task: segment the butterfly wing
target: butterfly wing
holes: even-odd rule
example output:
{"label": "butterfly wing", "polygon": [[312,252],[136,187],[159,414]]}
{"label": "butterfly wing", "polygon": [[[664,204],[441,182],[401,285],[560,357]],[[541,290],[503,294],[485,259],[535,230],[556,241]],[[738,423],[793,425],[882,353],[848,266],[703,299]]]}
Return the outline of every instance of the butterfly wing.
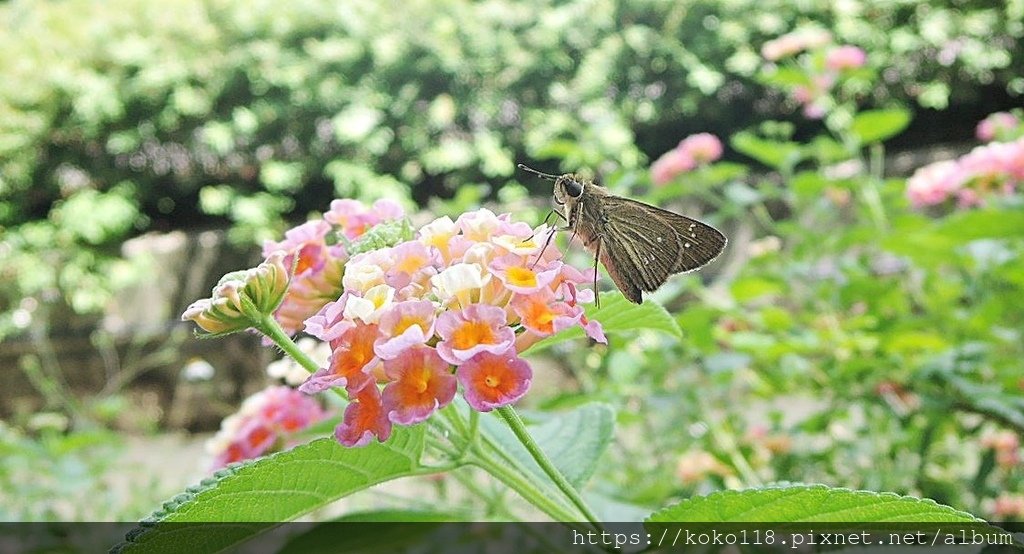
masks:
{"label": "butterfly wing", "polygon": [[724,250],[727,240],[720,231],[697,220],[630,199],[608,196],[601,203],[601,213],[594,215],[598,222],[596,233],[598,239],[599,257],[617,286],[630,301],[639,304],[642,300],[642,291],[655,291],[673,274],[693,271],[712,261]]}

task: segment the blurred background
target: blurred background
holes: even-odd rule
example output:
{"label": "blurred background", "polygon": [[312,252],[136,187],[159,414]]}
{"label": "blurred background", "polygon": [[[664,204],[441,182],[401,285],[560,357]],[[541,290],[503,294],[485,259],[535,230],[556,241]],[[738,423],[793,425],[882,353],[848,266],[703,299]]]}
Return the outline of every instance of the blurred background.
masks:
{"label": "blurred background", "polygon": [[[921,495],[994,519],[1024,519],[1019,437],[1024,427],[1024,243],[1022,95],[1024,91],[1024,2],[844,0],[840,1],[414,0],[400,2],[217,0],[0,1],[0,398],[0,520],[135,520],[209,470],[203,442],[246,397],[277,381],[266,372],[276,353],[249,335],[199,342],[178,315],[226,272],[259,263],[259,245],[327,208],[333,198],[398,200],[418,223],[483,205],[538,224],[550,205],[551,184],[514,170],[518,161],[548,172],[581,171],[617,192],[707,220],[730,235],[728,254],[700,274],[677,277],[651,298],[665,305],[683,331],[681,339],[652,331],[596,349],[570,342],[532,359],[540,376],[525,403],[534,410],[551,410],[600,399],[618,409],[617,442],[601,462],[594,493],[617,505],[646,507],[718,489],[793,480]],[[584,267],[590,258],[577,246],[573,254]]]}

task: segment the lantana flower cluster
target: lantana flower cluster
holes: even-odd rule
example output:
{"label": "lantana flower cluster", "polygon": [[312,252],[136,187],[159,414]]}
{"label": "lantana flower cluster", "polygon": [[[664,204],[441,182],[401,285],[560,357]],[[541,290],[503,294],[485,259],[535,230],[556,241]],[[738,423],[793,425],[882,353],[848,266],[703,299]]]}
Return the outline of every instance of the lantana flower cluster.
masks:
{"label": "lantana flower cluster", "polygon": [[351,401],[334,434],[343,445],[358,446],[389,438],[393,424],[411,425],[422,421],[452,401],[460,384],[467,403],[476,410],[487,411],[513,403],[525,394],[532,380],[532,369],[518,354],[538,339],[580,325],[593,340],[606,342],[600,324],[585,317],[582,304],[592,302],[594,293],[587,285],[593,280],[593,270],[582,271],[561,262],[556,246],[543,247],[550,229],[544,226],[537,229],[483,209],[461,215],[455,222],[446,216],[423,226],[413,239],[352,256],[344,266],[341,294],[304,322],[306,332],[330,344],[332,352],[327,363],[299,388],[308,394],[343,386]]}
{"label": "lantana flower cluster", "polygon": [[231,463],[253,458],[287,447],[295,434],[324,419],[328,414],[322,408],[317,400],[287,386],[271,386],[249,397],[244,401],[239,411],[223,420],[219,432],[206,443],[206,450],[213,458],[213,468],[219,468]]}
{"label": "lantana flower cluster", "polygon": [[1011,142],[994,142],[977,147],[966,155],[955,160],[946,160],[933,163],[920,168],[908,179],[906,193],[913,206],[919,208],[954,203],[957,207],[966,208],[983,204],[986,197],[996,194],[1008,195],[1014,193],[1024,182],[1024,138]]}
{"label": "lantana flower cluster", "polygon": [[711,163],[722,157],[723,147],[721,140],[715,135],[708,133],[699,133],[684,138],[677,147],[664,154],[651,165],[651,178],[655,185],[661,186],[669,183],[681,174],[691,171],[697,167]]}
{"label": "lantana flower cluster", "polygon": [[795,60],[807,77],[807,82],[792,86],[789,91],[792,99],[802,106],[804,115],[812,119],[822,119],[833,104],[832,91],[844,74],[862,67],[868,62],[865,50],[853,45],[834,45],[832,35],[826,30],[816,27],[805,27],[786,34],[767,42],[762,45],[761,53],[765,60],[771,64],[806,53]]}

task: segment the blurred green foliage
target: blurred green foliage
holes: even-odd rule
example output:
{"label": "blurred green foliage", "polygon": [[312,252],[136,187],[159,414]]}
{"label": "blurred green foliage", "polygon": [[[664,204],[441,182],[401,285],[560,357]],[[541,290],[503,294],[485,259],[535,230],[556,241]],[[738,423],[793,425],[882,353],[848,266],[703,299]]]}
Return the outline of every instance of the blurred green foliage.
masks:
{"label": "blurred green foliage", "polygon": [[20,327],[9,317],[23,297],[64,298],[77,312],[96,310],[120,284],[140,276],[137,268],[114,268],[117,242],[140,232],[231,222],[233,239],[247,241],[277,236],[286,217],[301,217],[333,197],[413,199],[452,198],[459,204],[477,201],[512,180],[515,160],[559,158],[563,169],[587,167],[603,172],[640,167],[689,131],[711,129],[722,135],[783,107],[784,99],[757,82],[759,44],[810,20],[834,30],[838,40],[867,48],[886,78],[859,94],[881,101],[910,98],[935,109],[984,97],[978,85],[1019,92],[1024,90],[1017,40],[1022,33],[1022,3],[853,1],[841,3],[737,0],[687,3],[597,0],[510,2],[414,1],[395,4],[303,0],[289,3],[187,0],[166,5],[145,0],[72,1],[56,3],[21,1],[0,5],[0,49],[0,228],[5,232],[0,279],[6,286],[0,304],[0,337]]}

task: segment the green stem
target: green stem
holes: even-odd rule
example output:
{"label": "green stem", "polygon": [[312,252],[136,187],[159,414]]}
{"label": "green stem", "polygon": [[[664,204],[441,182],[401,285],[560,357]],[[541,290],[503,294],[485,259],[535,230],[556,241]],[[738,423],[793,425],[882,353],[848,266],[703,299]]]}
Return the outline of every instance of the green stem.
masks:
{"label": "green stem", "polygon": [[497,409],[498,413],[503,417],[510,428],[523,445],[546,474],[587,520],[600,530],[602,529],[600,522],[576,490],[554,465],[528,432],[524,423],[512,406],[505,406]]}
{"label": "green stem", "polygon": [[284,331],[278,322],[270,315],[263,315],[258,323],[254,327],[273,341],[282,350],[309,372],[314,373],[319,369],[319,365],[301,350],[295,343]]}
{"label": "green stem", "polygon": [[470,457],[470,462],[489,473],[553,519],[557,521],[573,521],[577,519],[566,504],[553,500],[547,492],[540,489],[519,471],[515,471],[502,461],[494,458],[477,445]]}

